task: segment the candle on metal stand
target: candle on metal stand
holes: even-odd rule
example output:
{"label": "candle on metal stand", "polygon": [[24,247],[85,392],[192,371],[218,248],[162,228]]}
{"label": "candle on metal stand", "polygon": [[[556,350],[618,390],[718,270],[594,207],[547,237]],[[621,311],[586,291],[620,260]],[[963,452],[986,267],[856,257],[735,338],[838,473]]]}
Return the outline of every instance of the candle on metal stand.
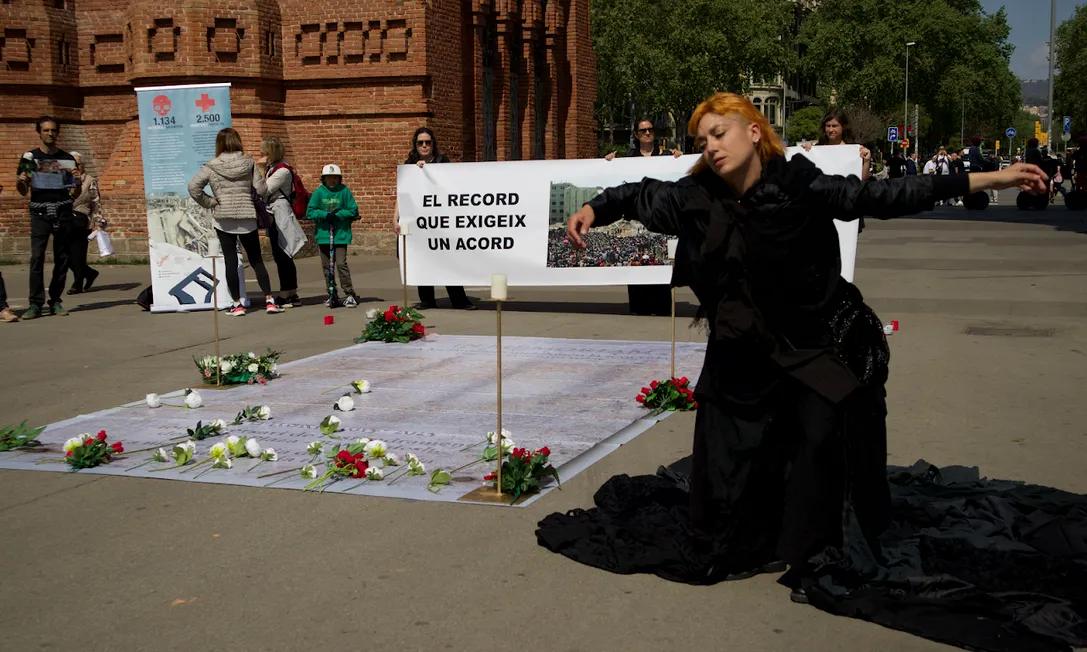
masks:
{"label": "candle on metal stand", "polygon": [[407,237],[411,231],[411,226],[410,222],[400,222],[399,224],[402,243],[402,252],[401,256],[402,266],[402,270],[403,308],[407,308],[408,304],[407,285],[407,266],[406,262],[407,244]]}
{"label": "candle on metal stand", "polygon": [[497,419],[496,440],[497,456],[496,483],[497,493],[501,495],[502,487],[503,440],[502,433],[502,372],[501,349],[501,336],[502,332],[501,313],[502,302],[507,299],[507,276],[503,274],[492,274],[491,297],[496,303],[496,317],[497,323],[496,332],[497,366]]}
{"label": "candle on metal stand", "polygon": [[502,300],[506,300],[508,296],[507,279],[507,274],[492,274],[491,281],[491,298],[497,301]]}
{"label": "candle on metal stand", "polygon": [[675,365],[676,331],[676,288],[672,286],[671,295],[671,373],[670,378],[676,378]]}

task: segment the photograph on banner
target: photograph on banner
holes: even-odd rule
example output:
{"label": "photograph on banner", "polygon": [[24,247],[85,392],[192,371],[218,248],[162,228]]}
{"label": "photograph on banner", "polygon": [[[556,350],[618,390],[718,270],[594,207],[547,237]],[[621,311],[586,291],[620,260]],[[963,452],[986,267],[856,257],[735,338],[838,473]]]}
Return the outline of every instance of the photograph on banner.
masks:
{"label": "photograph on banner", "polygon": [[[221,260],[214,271],[209,256],[210,243],[217,243],[211,212],[198,205],[188,194],[188,182],[215,153],[216,136],[221,129],[231,126],[230,84],[201,85],[136,88],[139,117],[153,294],[152,312],[210,309],[214,293],[213,275],[219,282],[218,300],[220,309],[230,304],[230,295],[223,283],[226,273]],[[244,297],[244,275],[240,264],[233,272],[239,276]]]}
{"label": "photograph on banner", "polygon": [[[671,277],[670,251],[674,250],[674,240],[627,221],[590,230],[587,251],[575,251],[565,239],[565,223],[569,216],[604,189],[648,178],[670,181],[681,179],[699,158],[696,154],[679,157],[491,162],[399,167],[397,178],[399,221],[406,232],[407,261],[406,282],[410,285],[441,285],[488,286],[492,273],[506,274],[510,286],[668,284]],[[861,175],[860,146],[852,145],[813,147],[807,154],[797,147],[787,149],[787,157],[803,153],[827,174]],[[835,222],[839,234],[843,277],[852,281],[856,254],[857,222]]]}
{"label": "photograph on banner", "polygon": [[581,179],[576,183],[564,181],[550,183],[550,203],[547,264],[548,268],[591,267],[611,267],[657,265],[668,265],[669,237],[649,232],[640,222],[623,220],[607,226],[593,229],[582,239],[587,247],[583,250],[575,248],[566,236],[566,226],[568,219],[586,203],[602,192],[606,186],[594,185],[595,179]]}

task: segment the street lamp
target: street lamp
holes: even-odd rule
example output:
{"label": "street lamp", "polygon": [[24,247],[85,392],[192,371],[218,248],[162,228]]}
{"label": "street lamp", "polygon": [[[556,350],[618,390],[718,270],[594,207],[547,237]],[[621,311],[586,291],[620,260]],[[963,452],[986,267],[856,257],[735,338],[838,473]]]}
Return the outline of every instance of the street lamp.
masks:
{"label": "street lamp", "polygon": [[[909,70],[908,66],[909,56],[909,47],[916,45],[916,42],[907,42],[906,45],[905,91],[904,112],[904,123],[903,123],[906,133],[903,137],[908,138],[909,134],[908,97],[908,82]],[[907,148],[906,155],[908,158],[909,152]]]}

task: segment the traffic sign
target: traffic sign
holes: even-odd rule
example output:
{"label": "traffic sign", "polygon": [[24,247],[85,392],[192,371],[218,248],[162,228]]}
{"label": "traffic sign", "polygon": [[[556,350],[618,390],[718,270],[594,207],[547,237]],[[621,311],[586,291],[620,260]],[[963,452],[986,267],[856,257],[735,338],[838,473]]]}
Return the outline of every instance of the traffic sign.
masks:
{"label": "traffic sign", "polygon": [[1016,129],[1011,127],[1010,127],[1006,130],[1005,135],[1010,139],[1012,139],[1016,137],[1017,133]]}
{"label": "traffic sign", "polygon": [[899,139],[899,128],[891,125],[888,129],[888,135],[887,139],[891,142],[897,142]]}
{"label": "traffic sign", "polygon": [[1064,116],[1063,121],[1063,131],[1066,133],[1070,133],[1071,129],[1071,116]]}

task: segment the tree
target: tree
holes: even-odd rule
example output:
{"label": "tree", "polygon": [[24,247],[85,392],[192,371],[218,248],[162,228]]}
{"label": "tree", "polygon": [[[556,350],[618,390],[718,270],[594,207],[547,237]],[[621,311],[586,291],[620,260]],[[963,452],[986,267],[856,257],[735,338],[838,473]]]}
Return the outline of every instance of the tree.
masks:
{"label": "tree", "polygon": [[[1002,132],[1014,117],[1020,105],[1019,83],[1008,66],[1013,48],[1007,41],[1010,31],[1004,9],[991,15],[985,14],[977,0],[917,0],[889,2],[885,0],[823,0],[816,11],[807,15],[801,28],[800,41],[806,52],[799,67],[818,79],[822,99],[847,106],[866,108],[878,115],[897,116],[891,124],[902,122],[907,110],[911,121],[915,104],[920,104],[931,118],[931,127],[920,134],[927,145],[946,141],[961,130],[990,139]],[[909,107],[904,107],[906,50],[905,42],[916,42],[909,52]],[[963,105],[966,110],[963,130]]]}
{"label": "tree", "polygon": [[745,92],[752,77],[771,78],[788,69],[792,60],[792,50],[786,37],[793,22],[794,4],[789,0],[674,0],[663,13],[658,3],[647,0],[594,0],[591,4],[592,40],[598,63],[598,118],[611,121],[642,113],[659,116],[671,113],[683,124],[698,103],[717,91]]}
{"label": "tree", "polygon": [[803,140],[816,140],[819,136],[819,126],[825,111],[822,107],[810,106],[799,109],[792,114],[789,120],[785,135],[790,143],[797,143]]}
{"label": "tree", "polygon": [[1054,77],[1054,137],[1058,136],[1062,128],[1056,120],[1058,116],[1072,115],[1072,131],[1075,136],[1087,134],[1087,6],[1080,4],[1076,8],[1072,17],[1062,22],[1056,31],[1055,50],[1055,65],[1060,70]]}

